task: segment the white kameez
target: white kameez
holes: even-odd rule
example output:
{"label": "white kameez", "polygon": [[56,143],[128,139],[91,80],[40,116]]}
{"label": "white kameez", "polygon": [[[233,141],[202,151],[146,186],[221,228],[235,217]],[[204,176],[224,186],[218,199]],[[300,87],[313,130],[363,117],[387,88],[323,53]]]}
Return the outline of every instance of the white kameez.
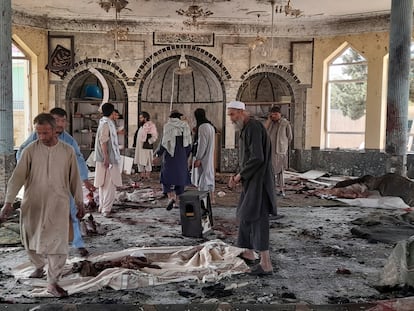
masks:
{"label": "white kameez", "polygon": [[25,188],[24,196],[21,205],[20,221],[22,242],[26,249],[34,251],[38,254],[68,254],[69,224],[70,213],[69,194],[72,194],[77,205],[83,204],[82,182],[80,177],[75,153],[71,146],[60,141],[55,146],[49,147],[37,140],[25,148],[19,161],[8,183],[5,202],[13,202],[19,190],[24,184]]}
{"label": "white kameez", "polygon": [[145,130],[143,126],[141,126],[138,131],[136,145],[134,161],[134,163],[138,165],[139,168],[141,166],[146,168],[146,171],[151,171],[152,167],[153,155],[153,150],[151,149],[144,149],[143,147],[144,141],[141,140],[140,137],[145,136],[146,138],[146,134],[144,135],[142,134],[146,131]]}
{"label": "white kameez", "polygon": [[201,166],[197,168],[193,167],[192,172],[192,183],[197,186],[200,191],[215,191],[215,175],[214,160],[215,138],[215,130],[213,126],[209,123],[204,123],[199,126],[198,131],[198,141],[197,152],[193,160],[201,160]]}

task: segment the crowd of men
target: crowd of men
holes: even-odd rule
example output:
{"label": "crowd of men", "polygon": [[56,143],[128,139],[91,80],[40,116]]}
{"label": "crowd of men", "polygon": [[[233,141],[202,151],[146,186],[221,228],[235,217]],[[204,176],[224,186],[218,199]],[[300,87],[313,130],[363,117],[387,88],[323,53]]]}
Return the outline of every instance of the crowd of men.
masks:
{"label": "crowd of men", "polygon": [[[76,141],[66,130],[67,112],[60,108],[54,108],[48,113],[42,113],[34,118],[34,131],[20,147],[16,155],[17,165],[8,183],[5,203],[0,213],[0,221],[5,221],[13,209],[13,203],[19,190],[24,186],[24,193],[20,211],[21,238],[29,258],[35,269],[29,277],[42,278],[46,273],[48,284],[47,291],[56,297],[64,297],[69,294],[58,284],[68,255],[68,241],[72,239],[72,246],[84,257],[88,256],[79,226],[79,220],[84,214],[82,183],[89,192],[99,191],[99,212],[105,217],[111,217],[117,186],[122,186],[118,138],[119,130],[116,126],[116,120],[119,115],[112,103],[105,103],[100,107],[102,115],[96,132],[94,153],[95,161],[95,175],[93,184],[89,181],[87,165]],[[228,186],[232,188],[239,184],[243,185],[237,209],[239,224],[237,246],[244,249],[241,257],[251,266],[249,273],[260,276],[273,274],[269,248],[269,217],[276,214],[276,199],[275,176],[280,188],[280,195],[284,196],[283,172],[287,162],[287,152],[292,136],[289,122],[283,118],[279,107],[273,107],[265,124],[250,117],[243,102],[233,101],[227,104],[227,114],[239,133],[239,170],[228,180]],[[191,129],[188,120],[179,111],[172,111],[162,131],[159,146],[154,148],[159,133],[148,112],[142,111],[139,115],[139,126],[134,138],[135,155],[134,160],[142,180],[149,179],[153,165],[161,165],[160,180],[164,193],[168,198],[167,211],[179,206],[179,197],[188,185],[194,185],[201,191],[208,191],[213,205],[215,201],[215,179],[214,156],[215,140],[217,128],[208,120],[205,109],[197,108],[193,114],[197,124]],[[188,160],[191,156],[191,169]]]}

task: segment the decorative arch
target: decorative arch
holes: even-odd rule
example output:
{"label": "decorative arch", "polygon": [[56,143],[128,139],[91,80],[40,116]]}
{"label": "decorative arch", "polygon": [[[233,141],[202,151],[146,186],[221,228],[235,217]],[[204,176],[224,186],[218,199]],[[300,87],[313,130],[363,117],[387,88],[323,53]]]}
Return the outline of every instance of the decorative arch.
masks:
{"label": "decorative arch", "polygon": [[[294,104],[299,96],[299,92],[301,88],[300,83],[301,83],[298,77],[288,68],[282,65],[276,65],[274,66],[266,64],[260,64],[252,67],[241,75],[241,80],[244,82],[248,79],[256,75],[264,73],[271,73],[277,76],[281,80],[286,82],[286,85],[292,98],[292,104]],[[241,94],[243,91],[243,83],[237,93],[237,98],[240,98]]]}
{"label": "decorative arch", "polygon": [[129,80],[128,79],[127,75],[117,64],[105,59],[99,58],[87,58],[74,64],[73,69],[67,72],[63,77],[63,81],[61,89],[60,98],[60,102],[65,102],[70,99],[70,95],[73,93],[72,87],[73,88],[75,82],[80,76],[85,74],[92,67],[96,68],[107,76],[113,78],[113,80],[117,80],[122,90],[120,95],[125,99],[127,107],[127,103],[128,95],[124,80],[125,81]]}
{"label": "decorative arch", "polygon": [[231,76],[229,72],[219,59],[209,52],[197,46],[189,45],[172,45],[163,48],[155,52],[144,60],[142,64],[139,67],[132,80],[135,82],[139,80],[144,80],[149,73],[163,62],[173,57],[179,56],[182,50],[188,58],[195,59],[207,67],[213,72],[222,80],[230,80]]}

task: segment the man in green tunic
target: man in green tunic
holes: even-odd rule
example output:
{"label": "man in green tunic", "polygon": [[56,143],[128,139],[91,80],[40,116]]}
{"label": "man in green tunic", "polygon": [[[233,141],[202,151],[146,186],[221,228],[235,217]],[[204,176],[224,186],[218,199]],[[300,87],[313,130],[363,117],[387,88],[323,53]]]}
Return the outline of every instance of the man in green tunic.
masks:
{"label": "man in green tunic", "polygon": [[17,165],[8,183],[5,199],[5,203],[0,213],[0,221],[4,221],[13,209],[12,205],[20,188],[24,185],[25,189],[24,195],[21,205],[20,221],[22,242],[31,262],[35,266],[35,270],[30,277],[39,278],[43,276],[46,262],[48,266],[47,272],[48,292],[57,297],[64,297],[69,294],[62,288],[57,283],[62,273],[68,254],[70,207],[70,194],[74,197],[79,213],[83,214],[83,196],[80,176],[75,153],[71,146],[59,140],[57,136],[55,119],[51,114],[41,113],[33,120],[38,139],[25,148]]}
{"label": "man in green tunic", "polygon": [[255,259],[255,251],[258,251],[260,256],[260,263],[251,268],[251,274],[262,276],[272,274],[273,269],[270,257],[269,246],[269,214],[276,215],[276,205],[274,179],[271,157],[271,143],[265,128],[261,122],[251,118],[245,109],[245,104],[238,101],[234,101],[227,104],[227,114],[235,126],[240,132],[239,163],[239,172],[233,176],[230,177],[229,184],[231,188],[241,182],[242,186],[242,191],[237,211],[237,215],[240,221],[239,226],[237,243],[239,247],[247,249],[242,254],[243,258],[250,261]]}

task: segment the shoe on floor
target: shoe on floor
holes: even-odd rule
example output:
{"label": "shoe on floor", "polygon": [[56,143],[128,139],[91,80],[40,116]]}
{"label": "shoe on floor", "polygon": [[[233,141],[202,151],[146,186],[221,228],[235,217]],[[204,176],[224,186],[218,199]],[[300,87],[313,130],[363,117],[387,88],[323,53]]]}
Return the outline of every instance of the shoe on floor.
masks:
{"label": "shoe on floor", "polygon": [[273,274],[273,270],[269,271],[265,271],[260,264],[258,264],[250,268],[250,275],[260,276],[264,276],[271,275]]}
{"label": "shoe on floor", "polygon": [[269,220],[271,221],[278,220],[284,217],[284,215],[279,215],[280,214],[276,215],[269,215]]}
{"label": "shoe on floor", "polygon": [[175,204],[175,200],[173,199],[172,199],[168,201],[168,205],[167,205],[166,209],[169,211],[174,208]]}
{"label": "shoe on floor", "polygon": [[278,193],[277,191],[277,196],[280,196],[284,198],[286,195],[284,191],[279,191]]}
{"label": "shoe on floor", "polygon": [[89,254],[88,250],[86,248],[82,247],[80,248],[77,249],[77,250],[80,256],[83,257],[87,257]]}
{"label": "shoe on floor", "polygon": [[252,259],[244,258],[244,257],[240,255],[239,257],[244,260],[246,264],[250,266],[255,265],[257,265],[259,261],[259,259]]}
{"label": "shoe on floor", "polygon": [[109,212],[104,212],[102,215],[107,218],[111,218],[111,213]]}

